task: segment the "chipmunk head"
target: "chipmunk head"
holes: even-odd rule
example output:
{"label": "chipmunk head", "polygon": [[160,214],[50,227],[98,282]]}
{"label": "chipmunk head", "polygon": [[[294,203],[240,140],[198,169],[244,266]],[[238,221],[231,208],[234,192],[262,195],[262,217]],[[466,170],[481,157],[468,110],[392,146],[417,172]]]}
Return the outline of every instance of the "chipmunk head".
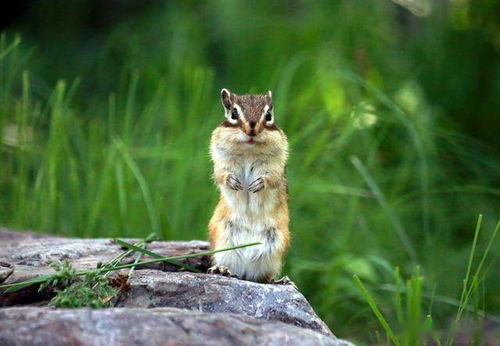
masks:
{"label": "chipmunk head", "polygon": [[270,90],[265,94],[257,94],[237,95],[231,92],[227,89],[221,89],[221,100],[224,107],[226,120],[220,125],[231,130],[232,138],[235,141],[251,145],[265,142],[271,139],[273,136],[271,132],[279,131],[274,121],[274,114],[272,100],[272,94]]}

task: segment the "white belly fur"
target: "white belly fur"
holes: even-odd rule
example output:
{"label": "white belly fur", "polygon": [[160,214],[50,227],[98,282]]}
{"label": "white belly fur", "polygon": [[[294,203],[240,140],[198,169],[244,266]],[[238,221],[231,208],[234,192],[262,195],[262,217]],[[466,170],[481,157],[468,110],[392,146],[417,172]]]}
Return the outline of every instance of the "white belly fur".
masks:
{"label": "white belly fur", "polygon": [[249,280],[257,280],[264,277],[275,276],[281,267],[281,259],[277,252],[278,233],[276,231],[276,223],[273,217],[273,210],[276,206],[278,189],[265,188],[257,193],[249,192],[247,189],[250,184],[264,173],[256,166],[255,161],[248,160],[236,173],[243,186],[243,190],[235,191],[226,186],[220,186],[224,198],[232,213],[230,217],[222,227],[227,227],[224,233],[227,237],[224,242],[229,246],[236,246],[259,241],[263,244],[250,247],[214,254],[215,264],[228,267],[232,273]]}
{"label": "white belly fur", "polygon": [[261,245],[238,249],[230,251],[214,254],[215,264],[228,267],[232,273],[241,278],[255,281],[267,277],[274,277],[281,266],[280,260],[276,253],[276,245],[266,239],[264,232],[260,232],[256,229],[242,228],[230,236],[227,243],[231,246],[241,245],[256,242],[261,242]]}

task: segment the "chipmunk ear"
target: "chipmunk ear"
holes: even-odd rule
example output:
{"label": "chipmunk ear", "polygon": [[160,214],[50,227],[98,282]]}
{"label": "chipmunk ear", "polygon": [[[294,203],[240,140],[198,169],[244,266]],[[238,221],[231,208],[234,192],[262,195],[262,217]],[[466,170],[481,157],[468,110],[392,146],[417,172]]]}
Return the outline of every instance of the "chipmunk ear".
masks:
{"label": "chipmunk ear", "polygon": [[228,89],[224,88],[221,91],[221,99],[222,103],[226,110],[230,110],[232,106],[232,100],[231,102],[232,97],[231,97],[232,95],[230,91]]}
{"label": "chipmunk ear", "polygon": [[269,91],[267,91],[266,96],[266,98],[269,104],[273,103],[272,102],[272,93],[269,89]]}
{"label": "chipmunk ear", "polygon": [[266,95],[266,98],[267,102],[272,109],[272,92],[269,90]]}

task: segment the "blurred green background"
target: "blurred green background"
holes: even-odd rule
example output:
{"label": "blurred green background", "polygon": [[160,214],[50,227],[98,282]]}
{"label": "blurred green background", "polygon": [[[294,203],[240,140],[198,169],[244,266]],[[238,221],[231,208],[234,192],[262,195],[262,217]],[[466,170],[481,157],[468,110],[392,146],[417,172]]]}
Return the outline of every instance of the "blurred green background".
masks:
{"label": "blurred green background", "polygon": [[[273,91],[277,121],[289,136],[291,151],[288,169],[293,244],[283,272],[291,277],[336,335],[362,343],[382,342],[384,332],[352,278],[356,273],[373,295],[397,334],[404,335],[431,314],[432,326],[418,331],[443,336],[453,328],[478,214],[484,215],[474,260],[479,262],[499,217],[500,147],[500,5],[496,0],[262,1],[136,1],[128,0],[14,1],[1,14],[0,71],[0,224],[6,227],[82,237],[143,237],[154,231],[166,239],[206,239],[206,227],[219,194],[210,179],[211,167],[207,149],[211,132],[224,119],[218,91],[224,86],[238,93]],[[477,285],[470,293],[468,317],[499,323],[500,292],[498,239],[494,241]],[[396,266],[404,279],[422,277],[423,287],[417,303],[421,310],[402,316]]]}

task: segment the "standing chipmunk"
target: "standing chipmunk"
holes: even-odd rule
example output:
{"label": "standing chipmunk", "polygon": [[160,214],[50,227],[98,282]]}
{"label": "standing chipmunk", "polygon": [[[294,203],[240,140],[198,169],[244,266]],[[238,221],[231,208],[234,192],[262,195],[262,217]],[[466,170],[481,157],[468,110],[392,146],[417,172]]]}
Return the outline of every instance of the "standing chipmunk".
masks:
{"label": "standing chipmunk", "polygon": [[236,95],[222,88],[221,97],[226,119],[213,131],[210,146],[210,152],[214,167],[213,177],[220,191],[220,199],[208,226],[211,248],[215,250],[259,241],[263,244],[214,254],[209,272],[235,276],[243,279],[260,282],[290,283],[286,277],[278,281],[273,281],[281,269],[284,255],[290,243],[287,181],[285,175],[285,165],[288,154],[288,144],[286,135],[275,123],[271,92],[259,94]]}

